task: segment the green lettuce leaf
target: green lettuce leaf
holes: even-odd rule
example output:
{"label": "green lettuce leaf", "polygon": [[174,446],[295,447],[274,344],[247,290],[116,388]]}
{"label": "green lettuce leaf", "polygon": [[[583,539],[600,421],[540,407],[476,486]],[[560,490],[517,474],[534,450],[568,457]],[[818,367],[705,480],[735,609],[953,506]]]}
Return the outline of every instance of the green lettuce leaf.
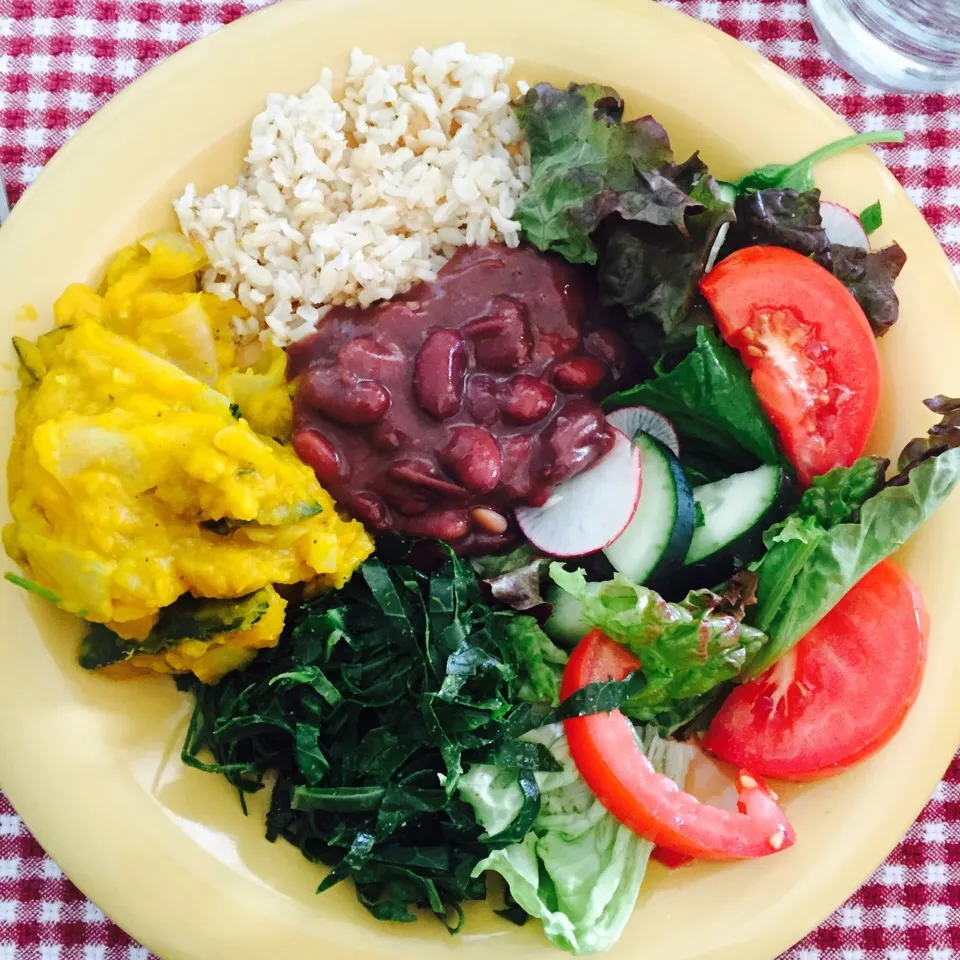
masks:
{"label": "green lettuce leaf", "polygon": [[748,573],[743,580],[732,582],[728,593],[722,596],[705,590],[692,592],[682,603],[669,603],[650,589],[637,585],[617,573],[612,580],[600,584],[588,582],[582,570],[569,571],[557,562],[550,566],[550,577],[582,605],[584,620],[626,646],[640,658],[645,685],[619,707],[634,720],[654,723],[666,734],[688,722],[706,703],[707,695],[720,684],[739,677],[760,653],[766,641],[762,631],[742,623],[746,608],[753,602],[753,577]]}
{"label": "green lettuce leaf", "polygon": [[[539,810],[523,840],[493,851],[473,869],[475,877],[486,871],[498,872],[507,883],[511,897],[529,914],[541,920],[546,937],[553,945],[577,956],[608,950],[617,942],[633,911],[653,845],[639,837],[609,814],[579,775],[572,760],[561,725],[556,724],[528,733],[524,739],[544,744],[563,768],[557,773],[535,773],[540,795]],[[514,771],[474,764],[460,780],[458,790],[490,837],[504,834],[520,815],[525,802]],[[660,740],[650,728],[637,739],[656,769],[670,777],[682,788],[692,754],[690,746]]]}
{"label": "green lettuce leaf", "polygon": [[732,206],[722,197],[716,182],[697,155],[677,165],[664,127],[649,116],[623,122],[623,102],[615,90],[596,84],[559,89],[540,83],[513,104],[530,146],[532,167],[531,187],[518,204],[516,215],[528,240],[540,249],[556,251],[572,262],[596,263],[603,302],[620,305],[638,322],[634,332],[640,348],[657,357],[665,349],[689,348],[696,325],[711,315],[690,312],[697,293],[697,285],[722,225],[735,219]]}
{"label": "green lettuce leaf", "polygon": [[517,695],[520,699],[532,702],[545,702],[553,706],[558,706],[563,667],[568,659],[566,652],[557,647],[532,616],[517,616],[508,621],[506,628],[507,640],[511,644],[513,657],[518,666],[522,682]]}
{"label": "green lettuce leaf", "polygon": [[754,568],[757,575],[757,602],[750,615],[751,625],[767,634],[770,641],[747,666],[745,676],[754,678],[778,660],[838,603],[845,593],[878,563],[901,547],[954,489],[960,479],[960,448],[952,448],[912,466],[902,485],[887,485],[863,503],[857,518],[825,528],[816,515],[793,515],[765,535],[767,552]]}
{"label": "green lettuce leaf", "polygon": [[554,250],[573,262],[596,263],[596,254],[591,235],[602,219],[615,212],[627,219],[657,224],[682,226],[685,209],[697,204],[667,177],[674,159],[665,130],[649,117],[622,124],[623,102],[615,90],[598,84],[582,85],[572,84],[564,91],[542,82],[514,102],[514,109],[530,146],[533,174],[530,188],[518,204],[516,215],[529,241],[542,250]]}
{"label": "green lettuce leaf", "polygon": [[829,528],[854,516],[863,504],[883,487],[889,463],[887,459],[875,456],[861,457],[850,467],[837,467],[814,479],[811,486],[803,493],[797,513],[802,517],[813,517],[825,528]]}
{"label": "green lettuce leaf", "polygon": [[755,467],[760,463],[783,464],[775,429],[764,412],[750,382],[750,375],[733,350],[721,343],[712,331],[700,326],[696,332],[696,347],[672,370],[659,372],[657,376],[637,386],[610,396],[604,402],[605,409],[637,404],[648,406],[670,419],[678,433],[685,458],[692,454],[726,465],[726,474]]}

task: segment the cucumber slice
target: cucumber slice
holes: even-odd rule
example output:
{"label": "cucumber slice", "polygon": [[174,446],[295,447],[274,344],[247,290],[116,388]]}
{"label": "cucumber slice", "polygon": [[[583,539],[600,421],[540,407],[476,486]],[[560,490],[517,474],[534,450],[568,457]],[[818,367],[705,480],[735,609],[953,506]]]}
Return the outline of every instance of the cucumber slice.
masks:
{"label": "cucumber slice", "polygon": [[694,532],[685,561],[686,565],[696,564],[718,554],[735,552],[743,538],[755,533],[761,534],[774,520],[771,515],[779,503],[784,483],[784,473],[778,466],[765,465],[751,471],[734,475],[696,488],[693,494],[702,511],[703,523]]}
{"label": "cucumber slice", "polygon": [[545,598],[552,606],[551,614],[544,624],[543,629],[552,640],[561,645],[572,647],[588,633],[593,626],[583,618],[583,610],[580,601],[552,582],[545,592]]}
{"label": "cucumber slice", "polygon": [[624,532],[603,551],[615,569],[638,584],[659,576],[670,566],[683,564],[694,533],[695,508],[693,496],[682,469],[674,454],[660,441],[644,433],[638,433],[634,441],[640,451],[642,478],[640,498],[636,513]]}
{"label": "cucumber slice", "polygon": [[716,182],[720,198],[729,205],[734,205],[738,195],[737,187],[731,182],[718,180]]}

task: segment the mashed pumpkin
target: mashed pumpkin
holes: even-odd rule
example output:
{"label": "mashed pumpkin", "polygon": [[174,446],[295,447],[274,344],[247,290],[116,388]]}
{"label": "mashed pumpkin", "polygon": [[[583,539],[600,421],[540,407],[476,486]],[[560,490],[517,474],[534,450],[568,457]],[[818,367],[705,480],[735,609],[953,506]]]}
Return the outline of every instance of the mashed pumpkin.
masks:
{"label": "mashed pumpkin", "polygon": [[[41,588],[54,594],[60,607],[105,627],[123,656],[95,662],[116,674],[192,671],[208,683],[250,659],[256,648],[275,645],[282,629],[285,603],[271,585],[313,581],[339,588],[373,548],[361,524],[342,519],[310,469],[277,440],[289,435],[290,407],[280,350],[235,345],[234,319],[245,315],[241,305],[196,292],[196,270],[204,263],[200,250],[177,234],[146,239],[120,253],[109,267],[101,293],[79,284],[69,287],[54,306],[58,328],[33,342],[16,342],[23,368],[14,442],[8,467],[12,521],[4,530],[4,547]],[[256,618],[189,628],[163,632],[164,611],[186,594],[193,598],[258,598]],[[244,349],[255,362],[245,370],[238,361]]]}

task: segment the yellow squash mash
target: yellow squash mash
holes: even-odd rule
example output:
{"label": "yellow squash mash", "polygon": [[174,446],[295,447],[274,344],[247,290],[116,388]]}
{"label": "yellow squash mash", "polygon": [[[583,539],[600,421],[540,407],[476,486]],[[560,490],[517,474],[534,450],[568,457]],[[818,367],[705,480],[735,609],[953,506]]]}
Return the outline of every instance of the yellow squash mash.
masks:
{"label": "yellow squash mash", "polygon": [[[100,294],[80,284],[69,287],[54,306],[58,327],[34,343],[16,342],[23,368],[14,442],[8,467],[13,522],[3,531],[4,547],[37,584],[56,595],[60,606],[152,651],[128,655],[108,669],[115,674],[192,671],[208,683],[250,659],[253,649],[275,645],[282,629],[285,603],[271,585],[317,581],[332,587],[341,587],[373,547],[361,524],[343,519],[311,470],[277,440],[289,436],[290,402],[284,379],[282,350],[235,344],[233,318],[246,316],[241,306],[197,291],[196,272],[204,263],[198,248],[178,234],[147,238],[114,258]],[[257,597],[255,616],[217,629],[206,622],[202,638],[185,636],[182,616],[171,641],[163,642],[164,610],[187,593],[195,598]],[[239,369],[244,352],[254,365]]]}

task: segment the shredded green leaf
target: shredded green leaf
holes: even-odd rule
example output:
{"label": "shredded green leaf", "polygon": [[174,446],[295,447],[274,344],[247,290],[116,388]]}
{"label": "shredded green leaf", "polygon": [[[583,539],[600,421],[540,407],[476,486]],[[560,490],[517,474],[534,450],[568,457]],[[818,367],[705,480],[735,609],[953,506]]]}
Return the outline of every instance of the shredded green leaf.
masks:
{"label": "shredded green leaf", "polygon": [[[268,774],[276,776],[267,821],[267,837],[287,839],[311,859],[332,868],[320,890],[352,878],[359,901],[378,919],[413,921],[415,906],[431,911],[454,933],[462,922],[461,902],[486,896],[483,879],[471,875],[477,863],[492,850],[521,840],[540,809],[535,770],[556,770],[557,763],[545,749],[515,738],[541,723],[557,697],[564,654],[551,644],[533,619],[491,609],[481,599],[478,579],[468,565],[453,555],[432,575],[403,564],[369,560],[343,590],[309,601],[293,613],[281,643],[210,688],[189,677],[178,680],[197,700],[182,757],[187,764],[222,774],[243,793],[263,788]],[[457,785],[470,763],[489,763],[507,770],[524,797],[525,813],[500,836],[486,838],[470,807],[458,798]]]}
{"label": "shredded green leaf", "polygon": [[44,587],[30,579],[14,573],[8,572],[3,575],[7,581],[17,586],[26,591],[60,606],[61,598],[53,591]]}
{"label": "shredded green leaf", "polygon": [[881,204],[879,199],[872,204],[866,207],[859,215],[859,221],[865,232],[868,236],[881,227],[883,223],[883,218]]}

